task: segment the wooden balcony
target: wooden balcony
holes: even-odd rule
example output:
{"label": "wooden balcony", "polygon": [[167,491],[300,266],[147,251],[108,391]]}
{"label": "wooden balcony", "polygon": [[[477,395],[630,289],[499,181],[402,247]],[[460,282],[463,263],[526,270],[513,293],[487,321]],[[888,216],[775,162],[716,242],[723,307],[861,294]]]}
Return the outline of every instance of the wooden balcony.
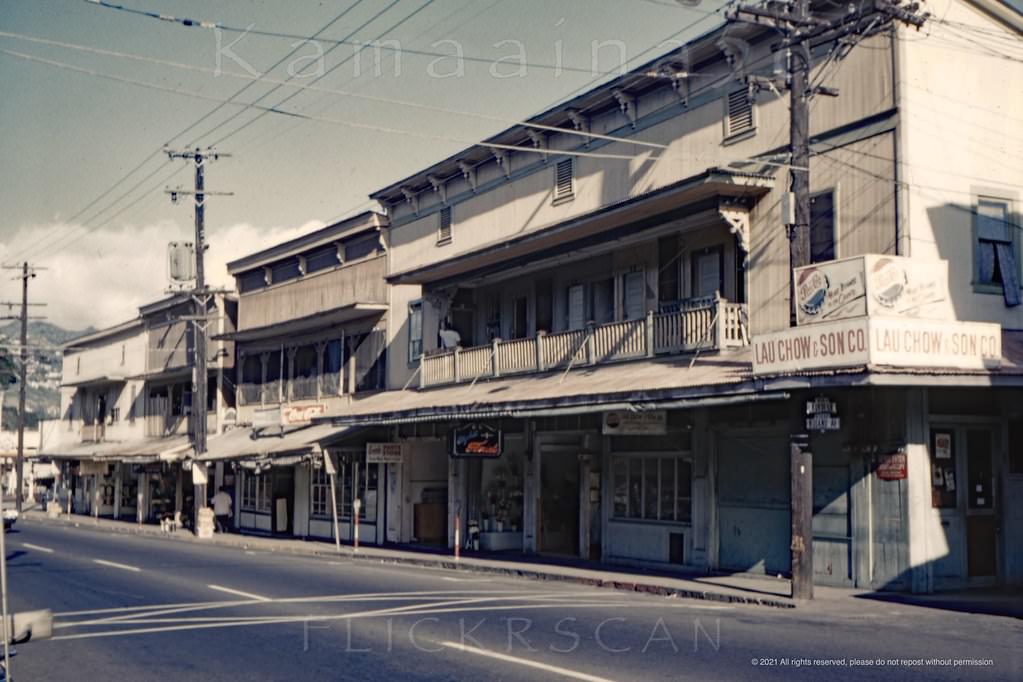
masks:
{"label": "wooden balcony", "polygon": [[81,427],[81,443],[98,443],[103,441],[105,437],[105,424],[101,423],[95,423],[89,424],[83,423]]}
{"label": "wooden balcony", "polygon": [[340,266],[335,269],[314,274],[249,293],[242,294],[239,301],[238,332],[267,327],[356,304],[387,304],[386,278],[386,256],[377,256]]}
{"label": "wooden balcony", "polygon": [[685,302],[677,312],[649,313],[642,319],[588,325],[583,329],[539,335],[535,337],[504,341],[498,339],[487,345],[420,356],[419,380],[421,388],[432,386],[573,367],[596,365],[634,359],[707,350],[718,350],[748,345],[746,306],[716,298],[706,298]]}

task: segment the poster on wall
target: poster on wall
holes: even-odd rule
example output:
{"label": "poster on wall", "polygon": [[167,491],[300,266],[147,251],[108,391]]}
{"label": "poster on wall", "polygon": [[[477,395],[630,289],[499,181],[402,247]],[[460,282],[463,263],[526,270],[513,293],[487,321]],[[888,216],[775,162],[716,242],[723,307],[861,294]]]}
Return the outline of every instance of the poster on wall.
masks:
{"label": "poster on wall", "polygon": [[945,433],[939,433],[935,435],[935,459],[951,459],[952,455],[951,434]]}
{"label": "poster on wall", "polygon": [[402,447],[401,443],[379,442],[368,442],[366,445],[367,463],[399,464],[402,463]]}
{"label": "poster on wall", "polygon": [[453,430],[453,443],[452,456],[457,457],[474,457],[497,458],[501,456],[502,449],[501,444],[501,431],[485,424],[470,424]]}
{"label": "poster on wall", "polygon": [[665,435],[667,431],[667,413],[664,409],[646,412],[614,411],[604,413],[602,423],[602,434],[607,435]]}
{"label": "poster on wall", "polygon": [[882,456],[878,463],[876,471],[879,479],[888,481],[899,480],[903,480],[907,478],[907,455],[903,452],[896,452]]}

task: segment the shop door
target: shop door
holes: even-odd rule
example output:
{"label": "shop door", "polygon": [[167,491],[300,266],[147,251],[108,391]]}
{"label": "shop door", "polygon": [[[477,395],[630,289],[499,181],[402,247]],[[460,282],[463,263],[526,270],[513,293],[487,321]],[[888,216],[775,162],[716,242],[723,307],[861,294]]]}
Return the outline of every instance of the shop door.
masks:
{"label": "shop door", "polygon": [[731,432],[718,435],[717,464],[717,484],[719,549],[718,563],[720,568],[735,571],[778,574],[790,572],[790,519],[789,440],[787,434],[774,432]]}
{"label": "shop door", "polygon": [[1000,501],[998,497],[996,462],[996,435],[993,428],[985,426],[937,426],[932,427],[930,435],[932,506],[938,508],[948,550],[945,555],[936,560],[934,569],[936,580],[955,583],[965,582],[984,584],[993,583],[998,575],[998,542]]}
{"label": "shop door", "polygon": [[292,535],[294,504],[294,470],[291,466],[271,469],[271,512],[272,516],[271,533],[283,535]]}
{"label": "shop door", "polygon": [[540,529],[540,552],[545,553],[579,557],[580,465],[577,450],[573,448],[544,447],[541,456]]}

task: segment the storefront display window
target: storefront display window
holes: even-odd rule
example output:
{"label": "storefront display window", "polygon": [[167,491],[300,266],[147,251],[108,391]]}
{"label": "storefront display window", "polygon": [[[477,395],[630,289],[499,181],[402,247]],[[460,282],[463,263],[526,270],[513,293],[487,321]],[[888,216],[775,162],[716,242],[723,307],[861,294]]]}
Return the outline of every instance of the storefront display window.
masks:
{"label": "storefront display window", "polygon": [[269,514],[271,510],[270,477],[266,475],[242,472],[242,481],[241,510]]}
{"label": "storefront display window", "polygon": [[484,532],[518,532],[522,527],[522,516],[523,512],[522,497],[523,484],[521,455],[517,456],[515,452],[506,452],[501,458],[494,460],[483,460],[481,473],[483,496],[482,520]]}
{"label": "storefront display window", "polygon": [[310,493],[311,507],[311,516],[319,518],[327,518],[331,517],[330,480],[325,468],[321,467],[313,470],[311,480],[311,489]]}
{"label": "storefront display window", "polygon": [[629,519],[688,523],[691,519],[691,461],[680,457],[657,455],[637,455],[616,455],[612,461],[613,483],[614,488],[613,517],[620,519]]}

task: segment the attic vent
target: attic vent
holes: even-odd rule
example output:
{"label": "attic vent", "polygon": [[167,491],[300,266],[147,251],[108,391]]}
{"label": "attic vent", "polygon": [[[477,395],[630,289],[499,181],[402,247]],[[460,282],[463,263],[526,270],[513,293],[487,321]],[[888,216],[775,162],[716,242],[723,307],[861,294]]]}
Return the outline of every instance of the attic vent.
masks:
{"label": "attic vent", "polygon": [[452,211],[451,207],[444,207],[439,214],[439,222],[437,243],[442,244],[449,243],[452,239]]}
{"label": "attic vent", "polygon": [[562,159],[556,164],[555,173],[555,182],[553,200],[556,202],[571,199],[574,195],[574,169],[573,158]]}
{"label": "attic vent", "polygon": [[725,138],[754,129],[754,119],[753,104],[746,89],[731,92],[727,98],[727,107],[725,129]]}

